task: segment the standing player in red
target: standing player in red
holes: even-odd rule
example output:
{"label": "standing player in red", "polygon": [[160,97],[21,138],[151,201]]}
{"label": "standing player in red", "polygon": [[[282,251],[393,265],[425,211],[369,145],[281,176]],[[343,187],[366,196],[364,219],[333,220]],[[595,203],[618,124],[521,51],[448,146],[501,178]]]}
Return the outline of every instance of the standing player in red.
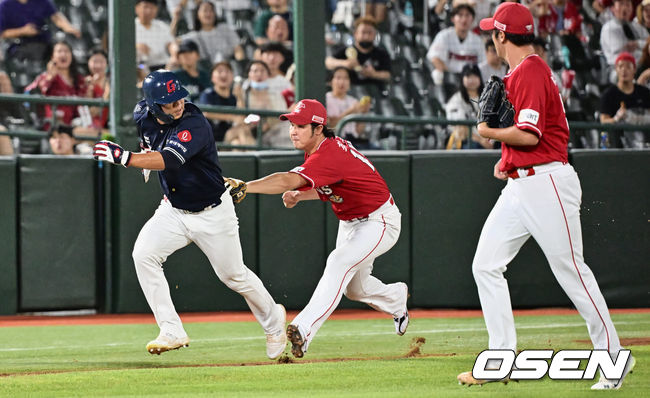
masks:
{"label": "standing player in red", "polygon": [[292,113],[281,115],[280,119],[290,121],[290,136],[295,148],[305,151],[305,163],[287,172],[276,173],[247,183],[247,193],[281,194],[285,207],[291,208],[301,201],[318,199],[331,202],[333,211],[340,220],[336,248],[328,257],[324,272],[308,304],[287,327],[287,336],[291,342],[293,355],[298,358],[302,357],[319,329],[336,307],[344,294],[350,299],[366,303],[377,310],[393,316],[397,335],[405,334],[409,319],[407,309],[408,287],[401,281],[387,285],[371,275],[374,259],[386,252],[396,243],[401,230],[401,215],[384,180],[370,161],[355,149],[349,142],[334,136],[334,131],[326,129],[327,119],[325,107],[316,100],[307,99],[299,102]]}
{"label": "standing player in red", "polygon": [[[592,272],[583,260],[580,218],[581,188],[577,174],[569,163],[567,149],[569,129],[560,95],[549,68],[533,49],[533,18],[528,8],[518,3],[501,3],[493,17],[484,19],[479,23],[482,30],[491,31],[498,55],[509,63],[509,71],[504,78],[507,95],[515,110],[515,125],[505,128],[489,128],[485,122],[478,125],[478,132],[481,136],[502,142],[502,156],[493,169],[496,179],[509,180],[484,225],[479,240],[472,267],[489,336],[489,349],[516,350],[516,334],[507,282],[503,275],[507,266],[529,237],[533,237],[542,249],[556,278],[585,321],[595,349],[608,350],[614,360],[622,348],[604,299]],[[602,377],[591,389],[618,389],[624,380],[608,380]],[[487,380],[476,380],[469,371],[457,376],[461,384],[484,384]],[[630,356],[623,378],[633,365],[634,359]]]}

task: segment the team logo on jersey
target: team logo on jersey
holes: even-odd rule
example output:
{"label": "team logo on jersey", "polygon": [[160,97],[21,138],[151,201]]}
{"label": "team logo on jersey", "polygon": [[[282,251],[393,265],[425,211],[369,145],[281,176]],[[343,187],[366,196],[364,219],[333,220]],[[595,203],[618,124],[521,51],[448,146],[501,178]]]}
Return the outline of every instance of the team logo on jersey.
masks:
{"label": "team logo on jersey", "polygon": [[532,109],[524,109],[520,111],[518,118],[518,123],[530,123],[536,126],[539,118],[539,112],[536,111]]}
{"label": "team logo on jersey", "polygon": [[298,166],[296,167],[295,167],[290,171],[293,172],[299,173],[302,172],[304,169],[304,167]]}
{"label": "team logo on jersey", "polygon": [[190,131],[188,130],[183,130],[177,134],[178,137],[181,142],[187,142],[191,141],[192,137]]}

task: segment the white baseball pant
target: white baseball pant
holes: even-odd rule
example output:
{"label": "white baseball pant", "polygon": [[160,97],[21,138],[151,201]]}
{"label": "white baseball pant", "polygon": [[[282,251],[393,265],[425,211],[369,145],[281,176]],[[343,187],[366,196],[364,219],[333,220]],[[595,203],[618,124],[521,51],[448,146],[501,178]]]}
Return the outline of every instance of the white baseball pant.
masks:
{"label": "white baseball pant", "polygon": [[169,255],[193,242],[199,247],[208,258],[218,278],[231,289],[243,296],[255,317],[267,334],[278,333],[277,327],[280,315],[276,309],[275,302],[263,285],[259,277],[244,265],[238,230],[238,221],[230,195],[227,190],[221,197],[222,203],[216,207],[197,213],[187,213],[182,210],[174,208],[169,201],[163,199],[151,219],[146,222],[139,234],[132,253],[139,282],[162,333],[170,333],[177,337],[187,336],[178,314],[173,305],[168,284],[164,274],[163,265]]}
{"label": "white baseball pant", "polygon": [[587,324],[589,334],[595,349],[606,349],[615,355],[621,348],[618,336],[609,314],[607,306],[593,273],[584,261],[580,218],[581,188],[578,176],[571,165],[555,162],[535,167],[535,175],[509,180],[483,226],[473,263],[473,272],[489,337],[489,349],[516,349],[516,334],[507,282],[503,275],[508,264],[513,259],[527,239],[532,236],[542,249],[557,280]]}
{"label": "white baseball pant", "polygon": [[408,292],[406,284],[401,282],[386,285],[378,279],[371,275],[374,259],[386,252],[397,242],[401,228],[401,214],[391,198],[385,204],[369,215],[367,220],[340,221],[335,249],[329,254],[324,272],[308,304],[291,323],[297,326],[305,341],[303,350],[307,352],[307,347],[325,321],[337,307],[344,293],[351,300],[363,302],[375,309],[395,317],[401,317],[405,311]]}

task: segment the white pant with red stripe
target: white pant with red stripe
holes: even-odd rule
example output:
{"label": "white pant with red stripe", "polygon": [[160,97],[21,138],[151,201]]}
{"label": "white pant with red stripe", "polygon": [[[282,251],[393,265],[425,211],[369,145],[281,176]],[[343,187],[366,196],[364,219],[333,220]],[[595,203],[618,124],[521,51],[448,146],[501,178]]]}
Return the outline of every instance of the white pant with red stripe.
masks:
{"label": "white pant with red stripe", "polygon": [[366,303],[375,309],[395,317],[400,317],[404,314],[408,293],[407,284],[399,282],[386,285],[371,274],[375,258],[388,251],[397,241],[401,228],[401,215],[396,205],[390,200],[368,216],[368,220],[358,221],[340,221],[335,251],[334,249],[328,257],[324,272],[308,304],[291,323],[299,328],[301,334],[305,340],[304,351],[324,322],[337,307],[344,293],[349,299]]}
{"label": "white pant with red stripe", "polygon": [[544,166],[532,176],[509,180],[483,226],[473,263],[473,270],[489,338],[489,349],[516,349],[516,334],[507,282],[503,275],[509,262],[513,259],[527,239],[532,236],[542,249],[557,280],[585,321],[595,349],[607,349],[611,353],[617,353],[621,348],[618,336],[610,317],[607,306],[592,271],[584,262],[580,219],[581,187],[578,177],[572,166],[559,164],[552,166]]}
{"label": "white pant with red stripe", "polygon": [[[277,326],[282,315],[277,309],[274,301],[257,275],[244,265],[238,230],[238,221],[230,194],[227,190],[221,197],[221,204],[213,208],[192,214],[174,208],[166,199],[162,200],[154,215],[145,223],[136,240],[132,254],[138,279],[144,294],[162,333],[170,333],[177,337],[187,336],[171,298],[169,286],[164,274],[163,265],[169,255],[193,242],[197,245],[206,256],[220,280],[232,290],[242,295],[259,323],[267,334],[278,333]],[[216,309],[219,303],[214,303]]]}

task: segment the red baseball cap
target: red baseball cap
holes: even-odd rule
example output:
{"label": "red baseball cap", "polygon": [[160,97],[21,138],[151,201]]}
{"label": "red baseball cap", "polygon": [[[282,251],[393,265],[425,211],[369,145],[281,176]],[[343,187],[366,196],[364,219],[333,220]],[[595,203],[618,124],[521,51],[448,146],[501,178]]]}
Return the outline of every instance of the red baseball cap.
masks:
{"label": "red baseball cap", "polygon": [[493,17],[491,18],[485,18],[480,21],[480,25],[481,30],[488,31],[496,29],[507,33],[523,35],[534,34],[534,24],[533,17],[529,9],[525,6],[519,3],[510,2],[506,2],[499,5]]}
{"label": "red baseball cap", "polygon": [[292,112],[290,113],[280,115],[280,120],[288,120],[297,125],[304,125],[314,123],[326,125],[327,121],[327,115],[325,107],[318,101],[314,99],[305,99],[298,102]]}
{"label": "red baseball cap", "polygon": [[616,65],[621,61],[627,61],[632,63],[635,68],[636,66],[636,61],[634,57],[631,53],[627,52],[621,52],[617,57],[615,61],[615,65]]}

